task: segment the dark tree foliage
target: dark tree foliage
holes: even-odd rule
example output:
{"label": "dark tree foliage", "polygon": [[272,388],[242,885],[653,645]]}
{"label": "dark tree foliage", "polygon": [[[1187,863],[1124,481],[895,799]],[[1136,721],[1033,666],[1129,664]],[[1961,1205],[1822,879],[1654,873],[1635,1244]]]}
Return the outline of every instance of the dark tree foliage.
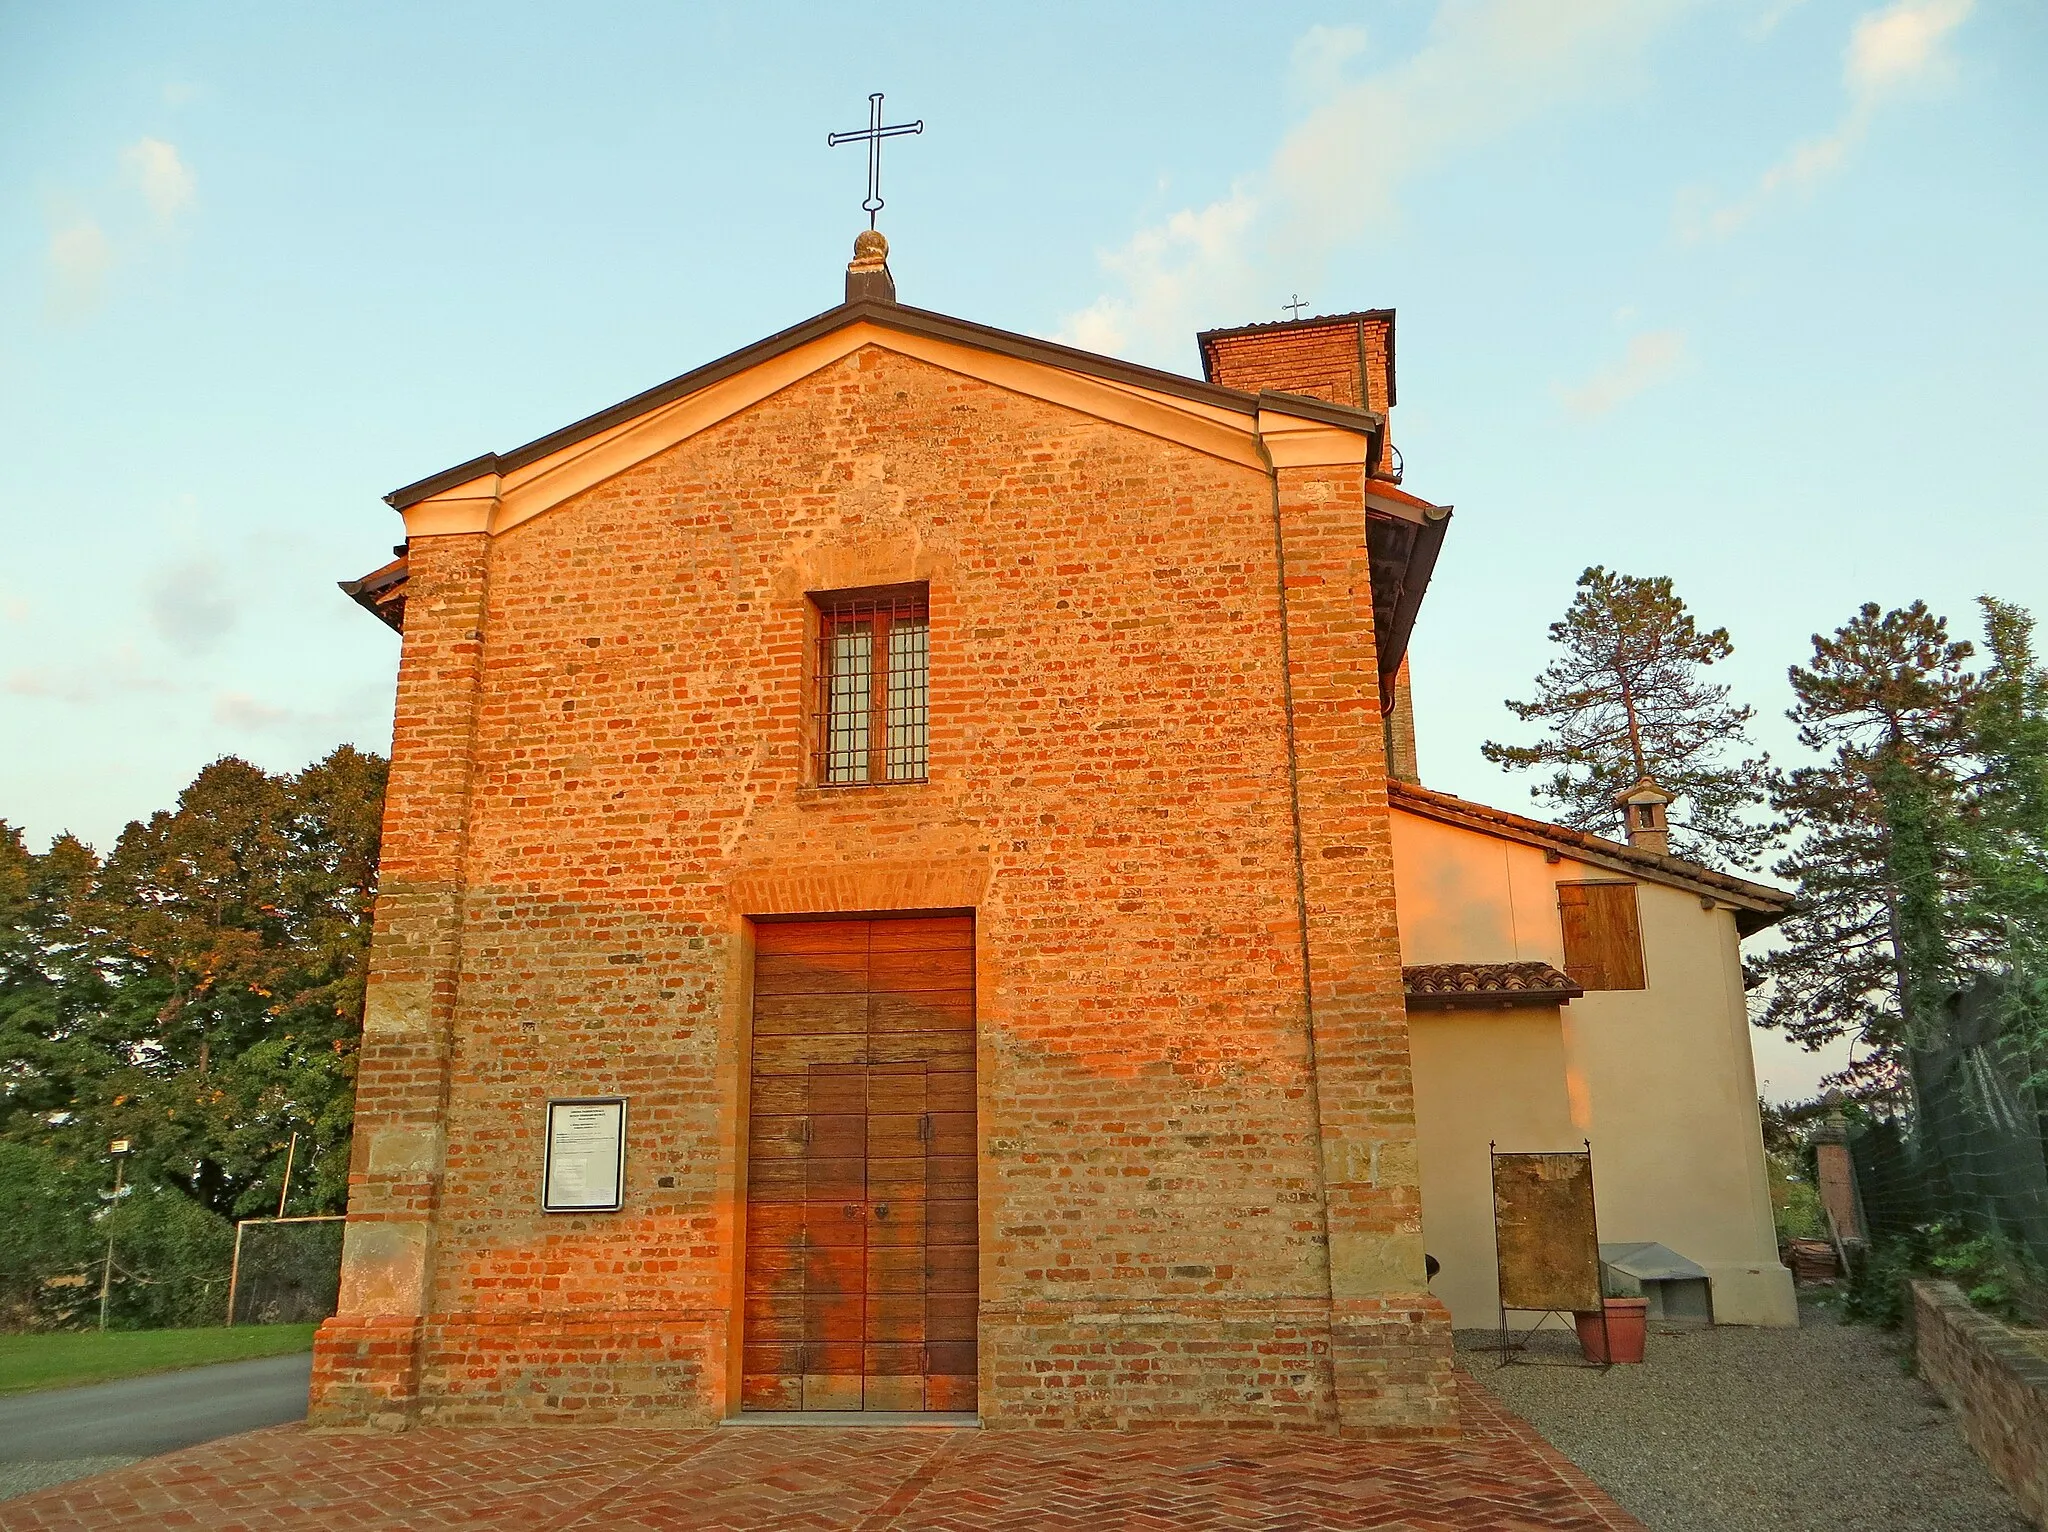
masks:
{"label": "dark tree foliage", "polygon": [[276,1211],[290,1134],[300,1134],[292,1176],[291,1212],[340,1211],[344,1204],[352,1102],[386,762],[345,746],[293,776],[273,776],[232,757],[206,766],[170,809],[129,825],[103,862],[68,836],[36,856],[11,829],[0,835],[0,1140],[43,1147],[67,1162],[101,1159],[107,1140],[124,1136],[136,1143],[130,1178],[179,1190],[226,1219]]}
{"label": "dark tree foliage", "polygon": [[1615,796],[1643,776],[1652,776],[1677,799],[1670,812],[1673,853],[1714,864],[1753,869],[1774,840],[1772,828],[1753,813],[1762,806],[1766,759],[1747,756],[1752,708],[1732,704],[1728,687],[1708,681],[1703,671],[1733,652],[1726,629],[1701,631],[1668,577],[1637,578],[1595,567],[1584,570],[1567,613],[1548,630],[1559,652],[1538,677],[1532,700],[1504,704],[1521,720],[1542,725],[1548,737],[1532,746],[1485,743],[1484,757],[1511,770],[1548,770],[1531,795],[1553,806],[1560,822],[1608,836],[1625,833]]}
{"label": "dark tree foliage", "polygon": [[1779,931],[1784,943],[1759,965],[1768,981],[1757,1020],[1813,1047],[1842,1036],[1858,1039],[1862,1050],[1846,1084],[1896,1086],[1906,1044],[1926,1041],[1938,997],[1953,987],[1973,950],[1967,871],[1961,838],[1973,749],[1971,719],[1978,688],[1966,667],[1973,646],[1950,639],[1945,620],[1917,603],[1888,613],[1869,603],[1831,636],[1814,635],[1812,662],[1789,670],[1801,743],[1825,756],[1821,763],[1771,775],[1771,801],[1796,839],[1774,870],[1797,885],[1799,902]]}
{"label": "dark tree foliage", "polygon": [[1969,923],[1984,947],[1989,965],[2005,979],[2008,1034],[2031,1054],[2037,1071],[2048,1056],[2048,679],[2033,650],[2033,617],[2014,605],[1981,597],[1990,662],[1981,674],[1968,720],[1978,766],[1962,831],[1963,856],[1969,879]]}

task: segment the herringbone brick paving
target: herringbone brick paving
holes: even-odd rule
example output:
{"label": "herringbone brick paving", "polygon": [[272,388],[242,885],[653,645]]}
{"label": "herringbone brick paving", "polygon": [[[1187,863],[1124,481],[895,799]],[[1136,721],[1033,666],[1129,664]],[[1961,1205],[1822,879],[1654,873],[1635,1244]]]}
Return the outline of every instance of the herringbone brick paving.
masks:
{"label": "herringbone brick paving", "polygon": [[824,1428],[647,1431],[612,1429],[423,1429],[399,1435],[316,1433],[294,1425],[253,1432],[0,1504],[0,1532],[125,1532],[191,1528],[214,1532],[352,1532],[491,1528],[495,1532],[817,1529],[821,1532],[968,1532],[1029,1528],[1052,1532],[1322,1532],[1326,1529],[1411,1529],[1415,1532],[1620,1532],[1640,1525],[1469,1377],[1460,1377],[1465,1433],[1459,1444],[1397,1445],[1314,1436],[1223,1431],[1057,1432],[896,1431]]}

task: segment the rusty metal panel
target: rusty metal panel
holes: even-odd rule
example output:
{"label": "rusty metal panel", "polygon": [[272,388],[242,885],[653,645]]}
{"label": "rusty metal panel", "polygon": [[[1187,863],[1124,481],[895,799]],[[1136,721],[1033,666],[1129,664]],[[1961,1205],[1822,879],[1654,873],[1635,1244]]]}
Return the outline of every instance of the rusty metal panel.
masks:
{"label": "rusty metal panel", "polygon": [[1495,1154],[1492,1164],[1500,1302],[1503,1308],[1560,1311],[1598,1311],[1602,1304],[1590,1152]]}

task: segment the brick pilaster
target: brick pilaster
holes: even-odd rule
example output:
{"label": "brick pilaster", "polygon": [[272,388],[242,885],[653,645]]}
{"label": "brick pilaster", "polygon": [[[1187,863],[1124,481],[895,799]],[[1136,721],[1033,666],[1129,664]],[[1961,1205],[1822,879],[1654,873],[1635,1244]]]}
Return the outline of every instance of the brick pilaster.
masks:
{"label": "brick pilaster", "polygon": [[416,1399],[421,1327],[433,1280],[433,1222],[444,1162],[444,1115],[460,962],[464,872],[487,579],[487,538],[481,533],[412,539],[390,777],[384,817],[379,891],[359,1069],[339,1312],[318,1335],[311,1418],[319,1424],[404,1424]]}
{"label": "brick pilaster", "polygon": [[1361,466],[1351,465],[1275,469],[1286,601],[1294,765],[1317,1101],[1326,1199],[1333,1373],[1342,1428],[1379,1434],[1453,1434],[1457,1427],[1448,1312],[1425,1288],[1413,1092],[1401,974],[1386,786],[1387,761],[1380,709]]}

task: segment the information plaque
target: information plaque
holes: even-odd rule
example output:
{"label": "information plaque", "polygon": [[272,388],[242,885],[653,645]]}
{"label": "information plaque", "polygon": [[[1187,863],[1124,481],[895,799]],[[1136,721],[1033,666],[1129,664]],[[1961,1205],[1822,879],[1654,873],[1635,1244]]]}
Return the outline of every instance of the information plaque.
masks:
{"label": "information plaque", "polygon": [[625,1097],[553,1099],[548,1104],[542,1211],[551,1213],[614,1212],[622,1208],[626,1105]]}

